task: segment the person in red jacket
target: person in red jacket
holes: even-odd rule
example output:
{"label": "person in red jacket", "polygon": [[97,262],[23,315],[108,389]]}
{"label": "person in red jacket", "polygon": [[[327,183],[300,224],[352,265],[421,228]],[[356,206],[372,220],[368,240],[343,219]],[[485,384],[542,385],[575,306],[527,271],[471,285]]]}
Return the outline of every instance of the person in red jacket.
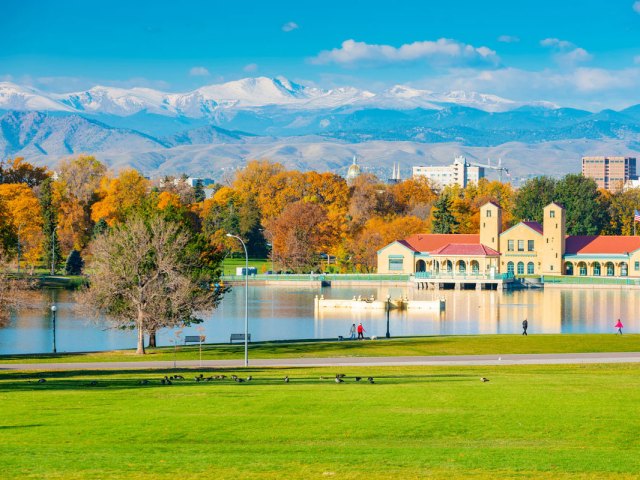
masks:
{"label": "person in red jacket", "polygon": [[623,325],[620,319],[619,318],[617,322],[614,327],[618,329],[617,334],[618,334],[622,335],[622,331]]}
{"label": "person in red jacket", "polygon": [[364,335],[362,334],[366,331],[365,330],[363,327],[362,323],[359,323],[357,327],[358,339],[364,339]]}

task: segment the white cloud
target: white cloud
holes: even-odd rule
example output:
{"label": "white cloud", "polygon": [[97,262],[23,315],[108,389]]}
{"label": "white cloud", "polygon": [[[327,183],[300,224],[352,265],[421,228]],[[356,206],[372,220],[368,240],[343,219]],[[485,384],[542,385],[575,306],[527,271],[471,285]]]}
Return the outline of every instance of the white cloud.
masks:
{"label": "white cloud", "polygon": [[192,76],[210,76],[210,73],[207,68],[206,68],[202,66],[194,66],[196,67],[192,67],[189,71],[189,75]]}
{"label": "white cloud", "polygon": [[498,37],[498,41],[504,43],[515,43],[520,42],[520,38],[516,36],[508,35],[502,35]]}
{"label": "white cloud", "polygon": [[632,7],[635,12],[640,14],[640,0],[639,1],[635,1],[632,6]]}
{"label": "white cloud", "polygon": [[640,55],[634,57],[634,63],[636,64],[640,64]]}
{"label": "white cloud", "polygon": [[296,23],[292,21],[286,23],[281,27],[283,32],[290,32],[294,30],[299,29],[299,25]]}
{"label": "white cloud", "polygon": [[477,48],[471,45],[462,43],[451,39],[441,38],[435,41],[419,41],[408,44],[404,44],[399,47],[361,42],[350,39],[343,42],[341,47],[323,51],[310,61],[316,64],[328,64],[333,63],[343,65],[350,65],[364,63],[403,63],[423,60],[435,63],[455,64],[484,63],[498,63],[499,59],[495,51],[483,46]]}
{"label": "white cloud", "polygon": [[254,72],[258,70],[258,65],[255,63],[251,63],[249,64],[248,64],[243,67],[243,71],[249,73]]}
{"label": "white cloud", "polygon": [[565,40],[561,40],[557,38],[547,38],[540,41],[540,45],[546,47],[553,47],[561,49],[566,49],[576,47],[573,43]]}

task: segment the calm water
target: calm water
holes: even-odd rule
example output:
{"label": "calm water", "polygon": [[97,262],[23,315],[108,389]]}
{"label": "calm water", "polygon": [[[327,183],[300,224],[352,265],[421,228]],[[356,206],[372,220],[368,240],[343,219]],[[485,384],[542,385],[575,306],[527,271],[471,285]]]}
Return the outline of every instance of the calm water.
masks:
{"label": "calm water", "polygon": [[[355,295],[396,298],[402,296],[417,300],[446,299],[446,311],[442,313],[392,311],[390,315],[391,336],[475,334],[511,334],[520,332],[523,318],[529,319],[529,333],[613,333],[616,318],[622,318],[627,333],[640,333],[640,322],[636,316],[640,309],[640,290],[576,290],[566,289],[528,290],[501,293],[493,291],[442,291],[437,293],[405,287],[308,288],[302,287],[249,287],[249,310],[250,330],[253,340],[335,338],[339,335],[348,336],[350,324],[362,321],[368,335],[384,336],[386,329],[386,316],[384,311],[353,312],[349,310],[329,310],[314,314],[314,296],[321,293],[327,298],[349,299]],[[52,320],[49,307],[53,301],[57,306],[57,348],[59,352],[104,350],[135,347],[135,332],[111,329],[108,322],[84,319],[75,307],[72,293],[64,291],[42,292],[41,300],[31,309],[18,312],[5,327],[0,327],[0,354],[50,352],[52,347]],[[230,334],[244,332],[244,286],[239,286],[228,293],[217,310],[205,316],[204,325],[185,328],[181,333],[171,330],[161,331],[158,338],[159,345],[170,345],[177,339],[180,344],[184,335],[205,334],[207,342],[228,342]]]}

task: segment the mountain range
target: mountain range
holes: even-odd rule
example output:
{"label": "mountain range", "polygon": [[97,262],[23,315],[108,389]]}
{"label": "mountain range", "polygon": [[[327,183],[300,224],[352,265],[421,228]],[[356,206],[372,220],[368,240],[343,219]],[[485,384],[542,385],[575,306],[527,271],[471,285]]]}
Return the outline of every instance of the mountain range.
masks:
{"label": "mountain range", "polygon": [[146,88],[127,89],[97,86],[85,91],[69,93],[50,93],[6,82],[0,84],[0,157],[21,156],[52,166],[62,157],[82,153],[92,153],[113,167],[132,165],[150,175],[186,172],[190,174],[219,178],[225,170],[236,168],[251,158],[267,158],[295,168],[339,171],[349,164],[353,155],[359,155],[364,168],[384,173],[396,161],[406,169],[414,164],[448,164],[455,154],[465,154],[481,163],[499,154],[515,176],[548,172],[544,166],[554,164],[554,173],[560,174],[579,169],[580,156],[587,154],[634,155],[640,150],[640,104],[620,111],[608,110],[596,112],[564,107],[544,101],[523,103],[483,93],[456,91],[440,93],[400,85],[378,92],[348,87],[325,89],[301,85],[283,78],[259,77],[206,86],[184,93],[169,93]]}

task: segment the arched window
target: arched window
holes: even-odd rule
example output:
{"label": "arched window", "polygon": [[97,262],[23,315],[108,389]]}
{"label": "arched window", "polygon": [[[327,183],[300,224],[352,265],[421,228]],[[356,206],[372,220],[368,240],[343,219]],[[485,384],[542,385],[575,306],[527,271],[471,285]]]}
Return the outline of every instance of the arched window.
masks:
{"label": "arched window", "polygon": [[449,273],[451,273],[453,270],[453,265],[451,261],[450,260],[446,260],[444,263],[445,271]]}
{"label": "arched window", "polygon": [[479,274],[479,264],[477,261],[473,260],[472,260],[470,264],[471,264],[472,273],[475,274]]}
{"label": "arched window", "polygon": [[507,267],[507,273],[512,274],[514,274],[514,266],[513,262],[508,262]]}
{"label": "arched window", "polygon": [[532,262],[528,262],[527,267],[527,274],[531,275],[534,274],[534,263]]}
{"label": "arched window", "polygon": [[463,274],[467,273],[466,272],[466,262],[462,261],[464,260],[459,260],[457,263],[457,267],[458,273]]}
{"label": "arched window", "polygon": [[518,262],[517,267],[517,273],[520,275],[524,274],[524,263],[522,262]]}
{"label": "arched window", "polygon": [[585,262],[581,262],[578,264],[579,274],[581,276],[586,276],[587,274],[587,266]]}
{"label": "arched window", "polygon": [[426,270],[426,262],[423,260],[421,259],[417,261],[416,266],[416,272],[425,272]]}
{"label": "arched window", "polygon": [[605,266],[606,266],[606,272],[607,276],[614,276],[615,274],[614,264],[611,262],[607,262]]}
{"label": "arched window", "polygon": [[621,265],[621,276],[627,276],[628,274],[628,265],[626,262],[622,262]]}
{"label": "arched window", "polygon": [[593,275],[596,276],[600,276],[601,274],[601,266],[599,262],[594,262],[593,267]]}
{"label": "arched window", "polygon": [[570,262],[566,262],[565,265],[565,274],[568,275],[573,275],[574,273],[574,268],[572,263]]}

